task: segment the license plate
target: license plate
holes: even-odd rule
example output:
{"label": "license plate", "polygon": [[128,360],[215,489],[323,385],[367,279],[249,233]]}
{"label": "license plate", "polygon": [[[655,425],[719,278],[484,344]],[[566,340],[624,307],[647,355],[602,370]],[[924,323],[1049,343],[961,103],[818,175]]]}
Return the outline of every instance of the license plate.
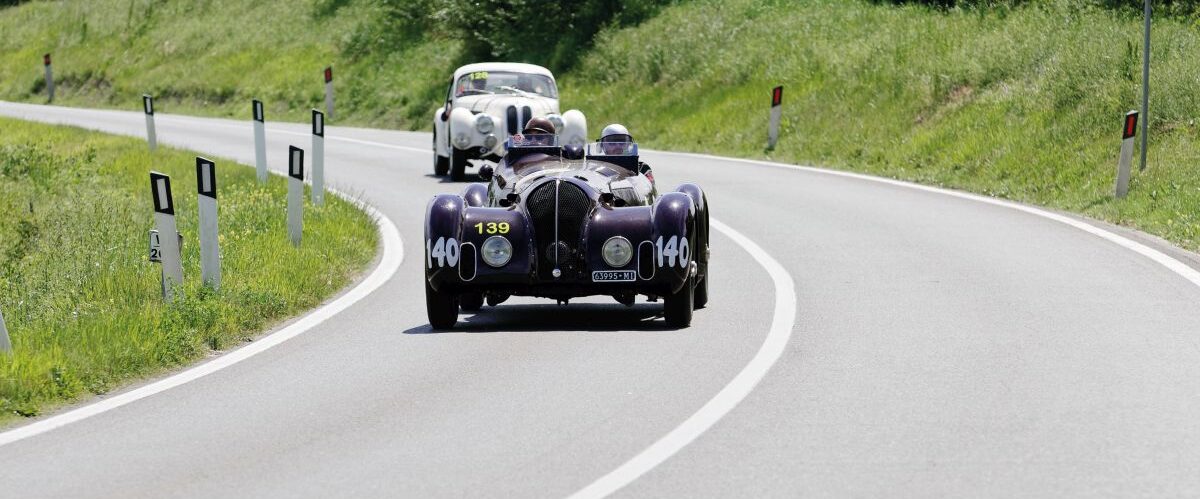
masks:
{"label": "license plate", "polygon": [[593,282],[631,282],[635,281],[636,275],[635,271],[631,270],[625,271],[594,271],[592,275]]}

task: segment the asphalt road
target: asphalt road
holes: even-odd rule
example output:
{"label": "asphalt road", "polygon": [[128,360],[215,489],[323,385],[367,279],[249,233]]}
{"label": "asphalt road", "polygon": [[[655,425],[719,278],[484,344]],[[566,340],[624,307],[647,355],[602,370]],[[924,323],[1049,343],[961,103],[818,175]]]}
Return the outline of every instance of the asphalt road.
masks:
{"label": "asphalt road", "polygon": [[[463,188],[432,176],[428,134],[333,127],[327,128],[327,179],[333,187],[359,195],[396,223],[407,258],[393,278],[354,305],[299,336],[207,376],[63,427],[0,446],[0,497],[567,496],[587,488],[669,435],[692,432],[683,444],[645,465],[616,496],[917,496],[1200,496],[1200,283],[1118,243],[1043,216],[944,193],[814,171],[667,153],[646,153],[662,190],[690,180],[706,188],[715,217],[778,263],[774,270],[729,231],[714,233],[711,300],[687,330],[664,330],[656,303],[627,308],[602,298],[560,307],[545,300],[516,300],[465,318],[454,332],[432,333],[425,320],[422,286],[422,216],[430,196]],[[158,115],[158,141],[253,165],[251,122]],[[0,114],[143,136],[142,114],[0,103]],[[270,166],[281,171],[289,143],[308,149],[307,124],[267,124]],[[710,411],[715,396],[736,385],[748,392],[726,411]],[[773,332],[772,323],[793,292],[795,316]],[[770,368],[757,384],[732,383],[753,367]],[[699,414],[712,426],[688,426]],[[764,360],[762,353],[776,346],[778,357]],[[781,295],[777,282],[795,284]]]}

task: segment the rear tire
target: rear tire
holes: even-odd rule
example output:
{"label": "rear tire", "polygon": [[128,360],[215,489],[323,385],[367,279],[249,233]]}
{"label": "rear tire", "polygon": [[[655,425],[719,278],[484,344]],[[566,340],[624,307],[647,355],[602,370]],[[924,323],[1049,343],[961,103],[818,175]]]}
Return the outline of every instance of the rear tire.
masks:
{"label": "rear tire", "polygon": [[697,283],[694,292],[694,308],[697,309],[703,308],[706,306],[708,299],[708,280],[707,269],[704,275]]}
{"label": "rear tire", "polygon": [[461,310],[467,312],[476,312],[481,309],[484,303],[484,297],[482,293],[467,293],[459,296],[459,301]]}
{"label": "rear tire", "polygon": [[459,305],[457,296],[451,293],[435,291],[426,280],[425,286],[427,313],[427,317],[432,328],[436,330],[443,330],[452,328],[457,321]]}
{"label": "rear tire", "polygon": [[450,164],[450,177],[453,182],[460,182],[465,180],[465,170],[468,162],[466,151],[463,151],[456,148],[452,148]]}
{"label": "rear tire", "polygon": [[682,288],[677,292],[664,296],[664,317],[668,326],[674,328],[685,328],[690,326],[694,304],[694,292],[696,283],[693,278],[689,277]]}

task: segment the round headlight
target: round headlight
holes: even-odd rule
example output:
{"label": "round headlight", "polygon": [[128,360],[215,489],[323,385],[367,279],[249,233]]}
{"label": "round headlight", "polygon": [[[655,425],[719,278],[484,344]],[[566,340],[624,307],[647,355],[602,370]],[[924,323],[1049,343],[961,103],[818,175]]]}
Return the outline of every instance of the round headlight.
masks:
{"label": "round headlight", "polygon": [[607,240],[602,247],[602,257],[607,264],[615,268],[623,267],[631,261],[633,254],[631,243],[623,237],[619,236],[615,236]]}
{"label": "round headlight", "polygon": [[478,132],[485,134],[491,133],[494,129],[494,121],[490,115],[481,113],[475,116],[475,126]]}
{"label": "round headlight", "polygon": [[560,134],[563,130],[564,124],[563,120],[560,115],[555,114],[547,115],[547,118]]}
{"label": "round headlight", "polygon": [[470,144],[470,138],[465,134],[460,133],[455,135],[453,141],[456,148],[463,149],[467,148]]}
{"label": "round headlight", "polygon": [[481,249],[481,255],[484,262],[493,267],[501,267],[507,264],[511,260],[512,254],[512,245],[507,239],[501,236],[492,236],[485,240]]}
{"label": "round headlight", "polygon": [[489,150],[494,149],[498,142],[497,136],[490,134],[484,138],[484,147]]}

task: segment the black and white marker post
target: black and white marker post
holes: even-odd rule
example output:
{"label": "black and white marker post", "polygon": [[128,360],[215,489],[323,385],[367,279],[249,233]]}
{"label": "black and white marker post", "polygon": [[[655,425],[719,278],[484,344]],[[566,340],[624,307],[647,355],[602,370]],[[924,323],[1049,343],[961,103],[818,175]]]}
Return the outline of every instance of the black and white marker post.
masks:
{"label": "black and white marker post", "polygon": [[2,312],[0,310],[0,354],[11,354],[12,349]]}
{"label": "black and white marker post", "polygon": [[1134,110],[1128,112],[1125,116],[1123,132],[1123,136],[1118,167],[1115,194],[1117,198],[1122,198],[1127,194],[1128,190],[1131,171],[1131,165],[1135,138],[1137,133],[1138,111]]}
{"label": "black and white marker post", "polygon": [[772,94],[771,109],[770,113],[769,126],[768,149],[774,149],[777,142],[779,131],[779,127],[781,119],[781,109],[783,86],[778,86],[773,89]]}
{"label": "black and white marker post", "polygon": [[289,146],[289,180],[287,210],[287,221],[289,237],[294,246],[299,246],[301,242],[303,222],[302,222],[304,179],[304,168],[303,164],[304,150],[294,146]]}
{"label": "black and white marker post", "polygon": [[203,283],[214,289],[219,289],[221,280],[221,271],[218,232],[217,187],[215,171],[215,164],[211,161],[202,157],[196,157],[196,164],[200,234],[201,270]]}
{"label": "black and white marker post", "polygon": [[268,175],[268,170],[265,147],[265,120],[263,107],[263,103],[256,99],[252,101],[252,106],[255,147],[255,157],[257,178],[260,183],[266,182]]}
{"label": "black and white marker post", "polygon": [[326,114],[330,119],[334,119],[334,105],[333,78],[332,67],[330,66],[324,69],[325,95],[325,100]]}
{"label": "black and white marker post", "polygon": [[313,205],[319,206],[323,204],[324,186],[323,172],[324,154],[324,114],[314,108],[312,111],[312,132],[311,165],[312,191],[311,193]]}
{"label": "black and white marker post", "polygon": [[156,151],[156,135],[154,117],[154,108],[152,95],[144,94],[143,97],[143,104],[146,123],[148,144],[150,151]]}
{"label": "black and white marker post", "polygon": [[48,99],[49,102],[53,102],[54,96],[54,83],[52,71],[51,57],[51,53],[46,53],[43,57],[45,80],[45,84],[47,89]]}
{"label": "black and white marker post", "polygon": [[151,234],[151,259],[158,258],[162,265],[162,285],[164,298],[168,301],[172,299],[175,287],[183,284],[183,275],[181,263],[180,246],[169,176],[152,170],[150,174],[152,195],[154,203],[157,238],[155,242],[155,234]]}

